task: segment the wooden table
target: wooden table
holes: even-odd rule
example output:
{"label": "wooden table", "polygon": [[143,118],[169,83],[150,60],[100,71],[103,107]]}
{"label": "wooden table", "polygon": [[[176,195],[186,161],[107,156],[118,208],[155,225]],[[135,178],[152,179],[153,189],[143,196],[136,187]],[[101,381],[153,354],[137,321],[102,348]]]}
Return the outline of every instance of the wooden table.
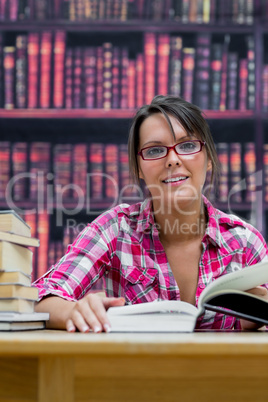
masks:
{"label": "wooden table", "polygon": [[45,331],[35,332],[0,333],[0,402],[27,402],[34,401],[45,402],[98,402],[161,402],[165,401],[174,402],[236,402],[268,402],[268,333],[246,333],[230,332],[224,333],[160,334],[70,334],[63,331]]}

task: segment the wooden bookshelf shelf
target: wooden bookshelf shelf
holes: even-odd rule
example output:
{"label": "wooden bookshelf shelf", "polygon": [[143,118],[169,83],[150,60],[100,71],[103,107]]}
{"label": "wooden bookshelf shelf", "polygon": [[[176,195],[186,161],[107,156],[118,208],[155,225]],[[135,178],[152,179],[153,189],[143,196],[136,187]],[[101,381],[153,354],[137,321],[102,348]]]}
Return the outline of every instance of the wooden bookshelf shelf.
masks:
{"label": "wooden bookshelf shelf", "polygon": [[67,32],[133,32],[186,32],[193,33],[197,31],[200,32],[226,33],[227,29],[229,34],[239,34],[252,33],[254,29],[254,24],[250,25],[229,24],[218,23],[220,24],[212,24],[182,23],[178,21],[157,21],[157,22],[150,20],[129,20],[125,21],[113,20],[84,20],[78,21],[58,20],[30,21],[24,20],[26,21],[15,21],[1,22],[1,30],[8,31],[32,31],[30,30],[41,31],[50,28],[54,30],[62,29]]}
{"label": "wooden bookshelf shelf", "polygon": [[[136,110],[134,109],[85,109],[11,109],[13,110],[0,109],[0,118],[24,119],[28,118],[45,119],[49,118],[52,119],[104,119],[131,119],[135,114]],[[205,110],[204,113],[208,119],[250,119],[254,118],[254,111],[250,110],[243,111],[237,110],[216,111],[210,110]]]}

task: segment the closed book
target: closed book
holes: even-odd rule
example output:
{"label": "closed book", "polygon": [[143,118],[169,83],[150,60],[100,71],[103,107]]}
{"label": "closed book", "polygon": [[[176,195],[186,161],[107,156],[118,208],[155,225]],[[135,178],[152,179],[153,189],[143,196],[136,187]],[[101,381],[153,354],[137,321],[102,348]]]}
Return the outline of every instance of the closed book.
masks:
{"label": "closed book", "polygon": [[52,32],[46,31],[41,32],[40,55],[40,95],[39,104],[41,108],[49,108],[51,100],[51,71],[52,49]]}
{"label": "closed book", "polygon": [[16,108],[26,108],[27,102],[27,35],[18,35],[16,38],[16,95]]}
{"label": "closed book", "polygon": [[82,47],[75,47],[74,49],[73,66],[73,108],[79,109],[82,108],[83,103],[83,99],[82,88],[83,84],[82,80],[83,76],[83,51]]}
{"label": "closed book", "polygon": [[95,83],[96,71],[96,48],[94,47],[86,47],[84,50],[83,58],[84,72],[84,85],[85,97],[84,95],[85,108],[90,109],[94,108],[95,106],[95,97],[96,87]]}
{"label": "closed book", "polygon": [[103,190],[104,168],[104,144],[98,143],[91,143],[89,147],[89,159],[90,175],[88,184],[89,186],[90,197],[94,200],[94,199],[99,200],[103,199]]}
{"label": "closed book", "polygon": [[39,247],[39,239],[31,237],[27,237],[0,231],[0,240],[25,246],[30,247]]}
{"label": "closed book", "polygon": [[129,60],[128,67],[128,108],[132,108],[133,110],[136,106],[136,64],[135,60]]}
{"label": "closed book", "polygon": [[103,103],[103,108],[106,109],[111,109],[112,107],[112,60],[113,48],[112,43],[108,42],[104,42],[106,43],[103,43]]}
{"label": "closed book", "polygon": [[141,107],[144,103],[144,55],[140,53],[138,53],[136,59],[136,105],[137,107]]}
{"label": "closed book", "polygon": [[3,49],[3,59],[4,75],[3,73],[4,79],[4,108],[9,109],[13,109],[15,106],[15,84],[14,80],[15,64],[15,47],[11,46],[5,46]]}
{"label": "closed book", "polygon": [[243,111],[247,110],[248,88],[248,60],[246,59],[240,59],[239,62],[239,87],[238,106],[239,111]]}
{"label": "closed book", "polygon": [[220,143],[219,142],[216,146],[221,169],[220,174],[221,172],[219,179],[219,193],[218,198],[220,202],[226,202],[228,201],[229,179],[228,180],[229,172],[229,144],[224,142]]}
{"label": "closed book", "polygon": [[23,219],[13,210],[3,210],[1,211],[0,212],[0,231],[14,233],[22,236],[31,237],[31,229]]}
{"label": "closed book", "polygon": [[267,113],[268,111],[268,66],[267,64],[263,66],[262,79],[263,86],[262,87],[262,106],[263,112]]}
{"label": "closed book", "polygon": [[168,34],[159,34],[158,36],[157,53],[157,93],[163,95],[169,94],[168,93],[168,88],[169,66],[170,44],[170,35]]}
{"label": "closed book", "polygon": [[119,163],[118,165],[119,158],[119,154],[118,145],[114,144],[105,144],[104,152],[105,174],[105,196],[114,200],[118,197],[119,189]]}
{"label": "closed book", "polygon": [[182,82],[183,84],[182,89],[183,97],[186,101],[191,102],[192,102],[193,98],[193,84],[194,80],[195,60],[195,49],[193,48],[185,47],[187,48],[183,48],[183,52],[182,77]]}
{"label": "closed book", "polygon": [[87,185],[87,164],[88,160],[87,149],[87,144],[73,144],[73,178],[72,182],[73,184],[72,197],[75,199],[82,200],[86,199]]}
{"label": "closed book", "polygon": [[38,108],[38,101],[39,85],[38,87],[39,79],[39,61],[40,45],[39,40],[40,42],[40,37],[39,33],[31,32],[28,35],[28,74],[27,78],[28,88],[28,108]]}
{"label": "closed book", "polygon": [[12,150],[12,161],[13,175],[11,188],[13,191],[13,196],[14,200],[23,200],[27,199],[28,193],[28,179],[27,175],[28,169],[27,165],[28,157],[28,144],[25,142],[17,142],[13,143]]}
{"label": "closed book", "polygon": [[27,313],[34,313],[34,308],[35,302],[36,301],[17,298],[4,298],[0,299],[0,311],[3,312],[8,312]]}
{"label": "closed book", "polygon": [[72,150],[72,144],[56,144],[53,149],[53,161],[54,181],[55,195],[61,200],[70,198],[71,194],[71,172]]}
{"label": "closed book", "polygon": [[144,55],[145,77],[145,103],[150,104],[152,100],[156,93],[156,49],[157,51],[156,44],[156,33],[145,33],[144,44]]}
{"label": "closed book", "polygon": [[54,46],[53,50],[54,56],[54,60],[53,67],[54,65],[53,84],[53,104],[55,108],[63,108],[64,104],[64,63],[65,59],[66,37],[66,33],[63,31],[56,31],[54,38]]}
{"label": "closed book", "polygon": [[241,143],[237,142],[238,143],[231,143],[230,146],[230,191],[229,196],[231,197],[232,201],[239,203],[242,201],[242,192],[241,194],[242,186],[242,154]]}
{"label": "closed book", "polygon": [[263,145],[263,164],[264,182],[264,199],[267,204],[268,200],[268,145],[267,143]]}
{"label": "closed book", "polygon": [[219,110],[220,104],[221,85],[222,67],[222,55],[223,45],[218,43],[212,45],[211,63],[211,67],[210,100],[210,109],[215,110]]}
{"label": "closed book", "polygon": [[169,73],[169,92],[171,95],[180,96],[182,95],[181,85],[182,75],[182,37],[180,36],[171,36],[170,41],[170,50]]}
{"label": "closed book", "polygon": [[252,142],[247,142],[246,144],[245,142],[244,155],[244,171],[246,178],[246,194],[245,201],[248,202],[252,202],[256,200],[256,178],[255,174],[256,170],[256,159],[255,144]]}
{"label": "closed book", "polygon": [[0,315],[0,322],[17,322],[17,323],[21,322],[21,323],[25,322],[30,322],[47,321],[49,318],[49,313],[43,312],[23,313],[15,313],[1,312]]}
{"label": "closed book", "polygon": [[103,108],[103,49],[102,45],[97,47],[96,60],[96,108],[100,109]]}
{"label": "closed book", "polygon": [[195,104],[205,110],[209,108],[210,84],[210,56],[211,38],[210,34],[203,33],[197,35],[196,56],[195,75],[195,79],[194,96]]}
{"label": "closed book", "polygon": [[112,63],[112,108],[117,109],[119,109],[120,103],[120,69],[121,51],[119,47],[117,46],[113,46]]}
{"label": "closed book", "polygon": [[45,211],[40,211],[39,210],[37,220],[38,218],[38,224],[37,229],[38,237],[40,241],[40,246],[38,250],[37,276],[38,277],[40,277],[47,272],[48,268],[49,268],[48,263],[49,241],[49,217],[48,213],[44,210]]}
{"label": "closed book", "polygon": [[19,285],[30,286],[31,284],[31,276],[26,274],[26,273],[19,271],[0,271],[0,283],[7,284],[15,284]]}
{"label": "closed book", "polygon": [[238,86],[238,54],[235,52],[229,52],[228,56],[227,77],[227,109],[229,110],[233,110],[237,109]]}
{"label": "closed book", "polygon": [[4,200],[6,197],[6,192],[9,181],[11,177],[11,143],[8,141],[0,141],[0,199]]}
{"label": "closed book", "polygon": [[4,284],[0,283],[0,304],[2,298],[17,298],[31,300],[36,301],[38,298],[38,288],[31,286],[26,286],[14,284]]}
{"label": "closed book", "polygon": [[65,108],[70,110],[73,106],[73,49],[71,48],[67,48],[66,50],[65,65],[65,75],[64,79],[65,85]]}
{"label": "closed book", "polygon": [[121,68],[120,85],[121,89],[120,98],[120,106],[123,110],[124,109],[128,108],[128,66],[129,62],[128,53],[128,48],[124,46],[121,50]]}
{"label": "closed book", "polygon": [[30,161],[30,192],[30,200],[39,200],[40,205],[45,202],[47,193],[48,177],[49,177],[51,157],[50,156],[51,149],[51,144],[47,142],[32,142],[30,145],[29,159]]}
{"label": "closed book", "polygon": [[28,321],[22,322],[4,321],[0,321],[0,331],[17,331],[34,330],[38,330],[45,329],[45,321]]}
{"label": "closed book", "polygon": [[225,35],[224,40],[224,42],[222,52],[222,69],[221,80],[220,101],[219,110],[221,111],[225,111],[227,107],[227,83],[228,63],[228,51],[230,39],[230,35]]}
{"label": "closed book", "polygon": [[[32,271],[32,251],[27,248],[17,244],[12,243],[8,241],[1,239],[0,244],[0,271],[11,272],[16,271],[20,271],[26,274],[26,275],[30,275]],[[0,232],[0,237],[1,238],[3,233],[11,236],[13,236],[9,234],[4,232]],[[27,240],[31,240],[31,238],[23,238]]]}
{"label": "closed book", "polygon": [[247,64],[248,72],[247,93],[247,108],[252,111],[255,107],[255,48],[254,39],[253,35],[249,35],[244,39],[246,39],[247,47]]}

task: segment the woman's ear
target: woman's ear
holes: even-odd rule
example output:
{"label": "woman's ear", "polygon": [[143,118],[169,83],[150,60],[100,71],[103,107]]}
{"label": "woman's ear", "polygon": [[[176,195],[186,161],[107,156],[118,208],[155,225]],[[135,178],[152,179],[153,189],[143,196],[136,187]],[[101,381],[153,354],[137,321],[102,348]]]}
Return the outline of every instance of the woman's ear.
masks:
{"label": "woman's ear", "polygon": [[145,180],[144,179],[143,174],[141,169],[139,166],[139,179]]}
{"label": "woman's ear", "polygon": [[213,170],[212,169],[212,164],[211,159],[208,159],[207,167],[207,171]]}

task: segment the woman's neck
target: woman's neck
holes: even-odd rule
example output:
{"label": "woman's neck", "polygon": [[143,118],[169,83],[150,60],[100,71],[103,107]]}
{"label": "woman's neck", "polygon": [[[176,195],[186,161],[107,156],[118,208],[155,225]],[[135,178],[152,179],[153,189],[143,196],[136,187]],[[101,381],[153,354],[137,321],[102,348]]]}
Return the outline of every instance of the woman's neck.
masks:
{"label": "woman's neck", "polygon": [[169,243],[173,243],[179,241],[190,241],[195,240],[199,238],[202,239],[205,232],[206,228],[207,221],[205,211],[205,207],[202,200],[197,208],[191,212],[186,212],[182,213],[174,210],[167,214],[163,214],[159,212],[155,214],[155,219],[159,232],[160,240]]}

